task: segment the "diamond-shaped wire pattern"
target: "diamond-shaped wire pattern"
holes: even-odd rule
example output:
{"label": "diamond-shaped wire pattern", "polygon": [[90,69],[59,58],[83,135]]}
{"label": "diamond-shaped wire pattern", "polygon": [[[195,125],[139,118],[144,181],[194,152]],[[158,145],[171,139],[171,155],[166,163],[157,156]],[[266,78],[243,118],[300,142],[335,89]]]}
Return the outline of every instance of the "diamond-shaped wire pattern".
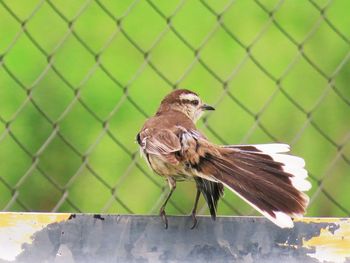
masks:
{"label": "diamond-shaped wire pattern", "polygon": [[[77,212],[156,213],[167,193],[167,185],[150,171],[138,154],[138,148],[134,138],[147,117],[152,115],[164,95],[176,88],[190,88],[218,109],[198,122],[199,128],[217,143],[263,143],[279,141],[291,144],[294,153],[305,158],[313,185],[309,215],[326,216],[350,216],[350,201],[347,192],[350,187],[349,171],[350,159],[350,62],[350,22],[348,1],[279,1],[273,0],[231,1],[160,1],[156,0],[114,1],[97,0],[93,1],[18,1],[2,0],[0,6],[0,209],[4,211],[68,211]],[[169,213],[188,213],[193,203],[195,186],[191,183],[179,185],[167,209]],[[219,206],[219,214],[251,214],[253,210],[228,191]],[[202,199],[201,213],[208,213]]]}

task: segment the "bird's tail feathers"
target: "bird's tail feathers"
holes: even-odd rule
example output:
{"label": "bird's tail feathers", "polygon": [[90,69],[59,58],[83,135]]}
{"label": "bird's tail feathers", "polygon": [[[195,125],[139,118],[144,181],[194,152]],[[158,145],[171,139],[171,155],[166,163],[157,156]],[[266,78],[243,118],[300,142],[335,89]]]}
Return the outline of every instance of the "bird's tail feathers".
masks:
{"label": "bird's tail feathers", "polygon": [[220,155],[212,154],[208,154],[202,159],[204,165],[207,169],[206,174],[211,174],[216,180],[224,185],[277,225],[281,227],[293,228],[293,222],[291,217],[301,217],[304,213],[309,201],[308,196],[302,192],[311,189],[311,183],[306,180],[307,176],[307,172],[304,168],[305,163],[303,159],[294,155],[283,154],[289,151],[289,146],[285,144],[263,144],[261,145],[237,145],[223,146],[219,148]]}

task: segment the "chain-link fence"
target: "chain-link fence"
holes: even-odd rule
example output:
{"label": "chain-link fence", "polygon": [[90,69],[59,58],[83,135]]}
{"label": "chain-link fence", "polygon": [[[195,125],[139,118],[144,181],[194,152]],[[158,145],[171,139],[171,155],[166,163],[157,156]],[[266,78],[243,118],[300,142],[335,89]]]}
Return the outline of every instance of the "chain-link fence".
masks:
{"label": "chain-link fence", "polygon": [[[154,113],[162,97],[175,88],[187,88],[198,92],[205,101],[216,107],[216,111],[205,116],[197,125],[211,140],[223,144],[285,142],[292,145],[293,153],[305,158],[313,185],[309,215],[320,216],[350,216],[349,177],[350,151],[350,15],[350,2],[345,0],[323,1],[319,0],[299,1],[254,0],[220,1],[205,0],[181,1],[108,1],[104,0],[88,1],[24,1],[2,0],[0,7],[0,209],[6,211],[69,211],[76,212],[157,213],[168,189],[164,180],[153,174],[139,155],[135,137],[146,118]],[[167,209],[169,214],[189,213],[193,204],[195,192],[193,183],[180,183]],[[251,214],[252,210],[234,195],[228,192],[219,205],[219,214]],[[202,214],[208,212],[202,199]]]}

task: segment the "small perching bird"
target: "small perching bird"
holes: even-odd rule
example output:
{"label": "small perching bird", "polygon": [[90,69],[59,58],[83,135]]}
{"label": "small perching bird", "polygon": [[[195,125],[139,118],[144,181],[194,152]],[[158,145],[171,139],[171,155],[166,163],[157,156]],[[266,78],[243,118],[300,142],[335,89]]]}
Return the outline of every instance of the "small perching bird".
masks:
{"label": "small perching bird", "polygon": [[163,99],[158,110],[155,115],[146,121],[142,129],[137,136],[137,141],[140,146],[142,154],[150,166],[157,174],[166,178],[169,184],[170,191],[160,210],[160,214],[167,229],[168,223],[165,211],[165,207],[176,186],[176,181],[194,179],[198,188],[192,213],[193,223],[192,229],[197,225],[196,211],[199,198],[202,193],[208,205],[211,216],[215,221],[217,202],[223,194],[224,185],[229,189],[278,226],[284,228],[289,228],[293,227],[292,217],[300,217],[305,213],[309,200],[308,196],[302,192],[311,189],[311,183],[306,180],[307,172],[304,168],[305,163],[302,158],[286,154],[290,150],[289,145],[280,143],[249,145],[217,145],[208,141],[206,137],[196,129],[195,123],[206,110],[214,110],[214,108],[202,102],[198,95],[190,90],[174,90]]}

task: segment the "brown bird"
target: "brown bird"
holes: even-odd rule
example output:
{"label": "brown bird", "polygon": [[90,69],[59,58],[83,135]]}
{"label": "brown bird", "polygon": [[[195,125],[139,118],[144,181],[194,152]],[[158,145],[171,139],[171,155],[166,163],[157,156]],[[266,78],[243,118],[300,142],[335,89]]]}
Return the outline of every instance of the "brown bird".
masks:
{"label": "brown bird", "polygon": [[170,192],[160,210],[160,215],[167,229],[168,222],[164,208],[176,187],[176,181],[192,179],[196,182],[197,190],[194,206],[192,210],[193,228],[197,225],[196,211],[199,198],[202,193],[208,205],[211,216],[215,221],[218,200],[222,197],[225,186],[278,226],[284,228],[289,228],[293,227],[292,217],[300,217],[304,214],[309,201],[308,196],[302,192],[311,189],[311,183],[306,180],[307,172],[304,168],[305,163],[302,158],[286,154],[289,150],[289,145],[280,143],[249,145],[217,145],[211,142],[200,132],[196,128],[195,123],[206,110],[214,110],[214,108],[202,102],[198,95],[190,90],[174,90],[163,99],[158,110],[155,115],[146,121],[142,129],[137,136],[137,141],[140,146],[141,152],[152,169],[159,175],[167,179],[170,188]]}

